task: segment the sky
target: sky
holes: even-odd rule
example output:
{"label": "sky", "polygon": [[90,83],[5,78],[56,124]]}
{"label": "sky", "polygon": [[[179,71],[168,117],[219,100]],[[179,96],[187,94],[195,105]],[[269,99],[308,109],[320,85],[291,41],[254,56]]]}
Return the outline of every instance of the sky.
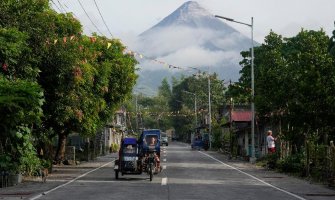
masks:
{"label": "sky", "polygon": [[[252,16],[254,19],[254,38],[258,43],[263,43],[266,35],[272,30],[276,33],[286,37],[290,37],[294,36],[303,28],[307,30],[319,30],[322,28],[330,36],[334,30],[335,12],[335,0],[196,0],[201,6],[205,8],[214,15],[219,15],[231,18],[235,20],[250,24]],[[78,19],[82,22],[85,34],[90,34],[90,32],[98,32],[95,26],[99,28],[103,34],[109,37],[110,34],[99,13],[99,9],[113,37],[121,39],[123,42],[131,44],[134,37],[135,37],[156,24],[161,20],[170,14],[188,0],[52,0],[52,5],[57,12],[73,12]],[[226,23],[232,26],[239,31],[249,37],[251,32],[249,27],[227,21]],[[91,23],[78,1],[81,3],[95,25]],[[95,3],[98,5],[98,10]]]}

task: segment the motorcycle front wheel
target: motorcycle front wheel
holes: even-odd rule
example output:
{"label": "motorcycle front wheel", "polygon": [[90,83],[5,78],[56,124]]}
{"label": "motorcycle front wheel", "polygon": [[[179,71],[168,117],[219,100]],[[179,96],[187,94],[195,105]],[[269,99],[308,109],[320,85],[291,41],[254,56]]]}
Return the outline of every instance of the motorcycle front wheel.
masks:
{"label": "motorcycle front wheel", "polygon": [[149,165],[149,169],[150,181],[152,181],[153,177],[153,165],[151,162]]}

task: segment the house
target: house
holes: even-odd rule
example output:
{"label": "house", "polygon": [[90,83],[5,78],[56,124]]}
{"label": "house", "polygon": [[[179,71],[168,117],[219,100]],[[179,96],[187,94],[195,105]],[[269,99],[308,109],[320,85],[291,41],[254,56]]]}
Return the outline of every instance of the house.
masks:
{"label": "house", "polygon": [[104,142],[105,142],[104,146],[106,147],[104,151],[108,151],[112,145],[113,144],[118,144],[118,146],[121,142],[121,139],[126,136],[126,132],[127,130],[126,125],[126,121],[127,113],[125,108],[123,107],[120,108],[120,109],[116,111],[113,119],[104,129],[102,135],[105,137]]}
{"label": "house", "polygon": [[126,122],[127,112],[123,107],[115,112],[114,117],[108,124],[95,135],[95,138],[84,138],[78,133],[74,133],[69,136],[68,141],[68,146],[72,146],[80,152],[84,152],[85,146],[90,149],[89,151],[89,155],[85,156],[85,159],[93,159],[97,155],[104,155],[110,152],[112,144],[120,144],[122,137],[125,137],[126,131]]}
{"label": "house", "polygon": [[[234,150],[236,155],[243,157],[251,157],[251,129],[252,113],[249,105],[236,105],[233,107],[229,105],[220,110],[221,116],[225,118],[226,123],[222,125],[222,130],[223,134],[227,134],[232,133],[231,138],[228,145],[226,145],[230,147],[230,143],[234,146],[229,150],[232,151]],[[266,146],[265,140],[264,127],[257,122],[256,119],[254,138],[255,150],[255,155],[257,159],[265,154],[265,144]]]}

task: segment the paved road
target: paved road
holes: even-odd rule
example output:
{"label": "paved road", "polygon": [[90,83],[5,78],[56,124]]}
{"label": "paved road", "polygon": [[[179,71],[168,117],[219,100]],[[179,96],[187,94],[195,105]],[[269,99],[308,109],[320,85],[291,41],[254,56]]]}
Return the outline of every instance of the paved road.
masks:
{"label": "paved road", "polygon": [[264,199],[279,200],[285,199],[290,200],[299,199],[328,200],[335,199],[335,191],[327,188],[321,185],[317,185],[301,180],[281,174],[259,168],[254,165],[240,161],[229,161],[221,154],[215,152],[191,150],[189,145],[177,142],[173,142],[167,147],[162,148],[162,163],[164,170],[154,178],[152,182],[149,181],[149,176],[145,174],[139,175],[129,175],[121,176],[117,181],[114,176],[113,167],[113,161],[116,155],[111,155],[99,158],[96,162],[84,163],[78,166],[62,167],[55,167],[55,171],[48,179],[47,183],[33,182],[27,182],[14,187],[0,189],[0,199],[19,199],[23,198],[30,199],[93,199],[97,200],[102,199],[144,199],[148,200],[153,199],[169,200],[206,199],[210,200],[223,199],[255,199],[260,200]]}

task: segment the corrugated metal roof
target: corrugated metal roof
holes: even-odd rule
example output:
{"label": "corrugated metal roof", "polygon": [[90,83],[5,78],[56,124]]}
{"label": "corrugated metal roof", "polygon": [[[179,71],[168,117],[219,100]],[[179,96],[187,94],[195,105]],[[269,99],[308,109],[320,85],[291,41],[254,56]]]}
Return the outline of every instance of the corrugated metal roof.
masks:
{"label": "corrugated metal roof", "polygon": [[239,122],[247,122],[252,120],[252,115],[251,111],[232,111],[231,116],[232,114],[232,121]]}

